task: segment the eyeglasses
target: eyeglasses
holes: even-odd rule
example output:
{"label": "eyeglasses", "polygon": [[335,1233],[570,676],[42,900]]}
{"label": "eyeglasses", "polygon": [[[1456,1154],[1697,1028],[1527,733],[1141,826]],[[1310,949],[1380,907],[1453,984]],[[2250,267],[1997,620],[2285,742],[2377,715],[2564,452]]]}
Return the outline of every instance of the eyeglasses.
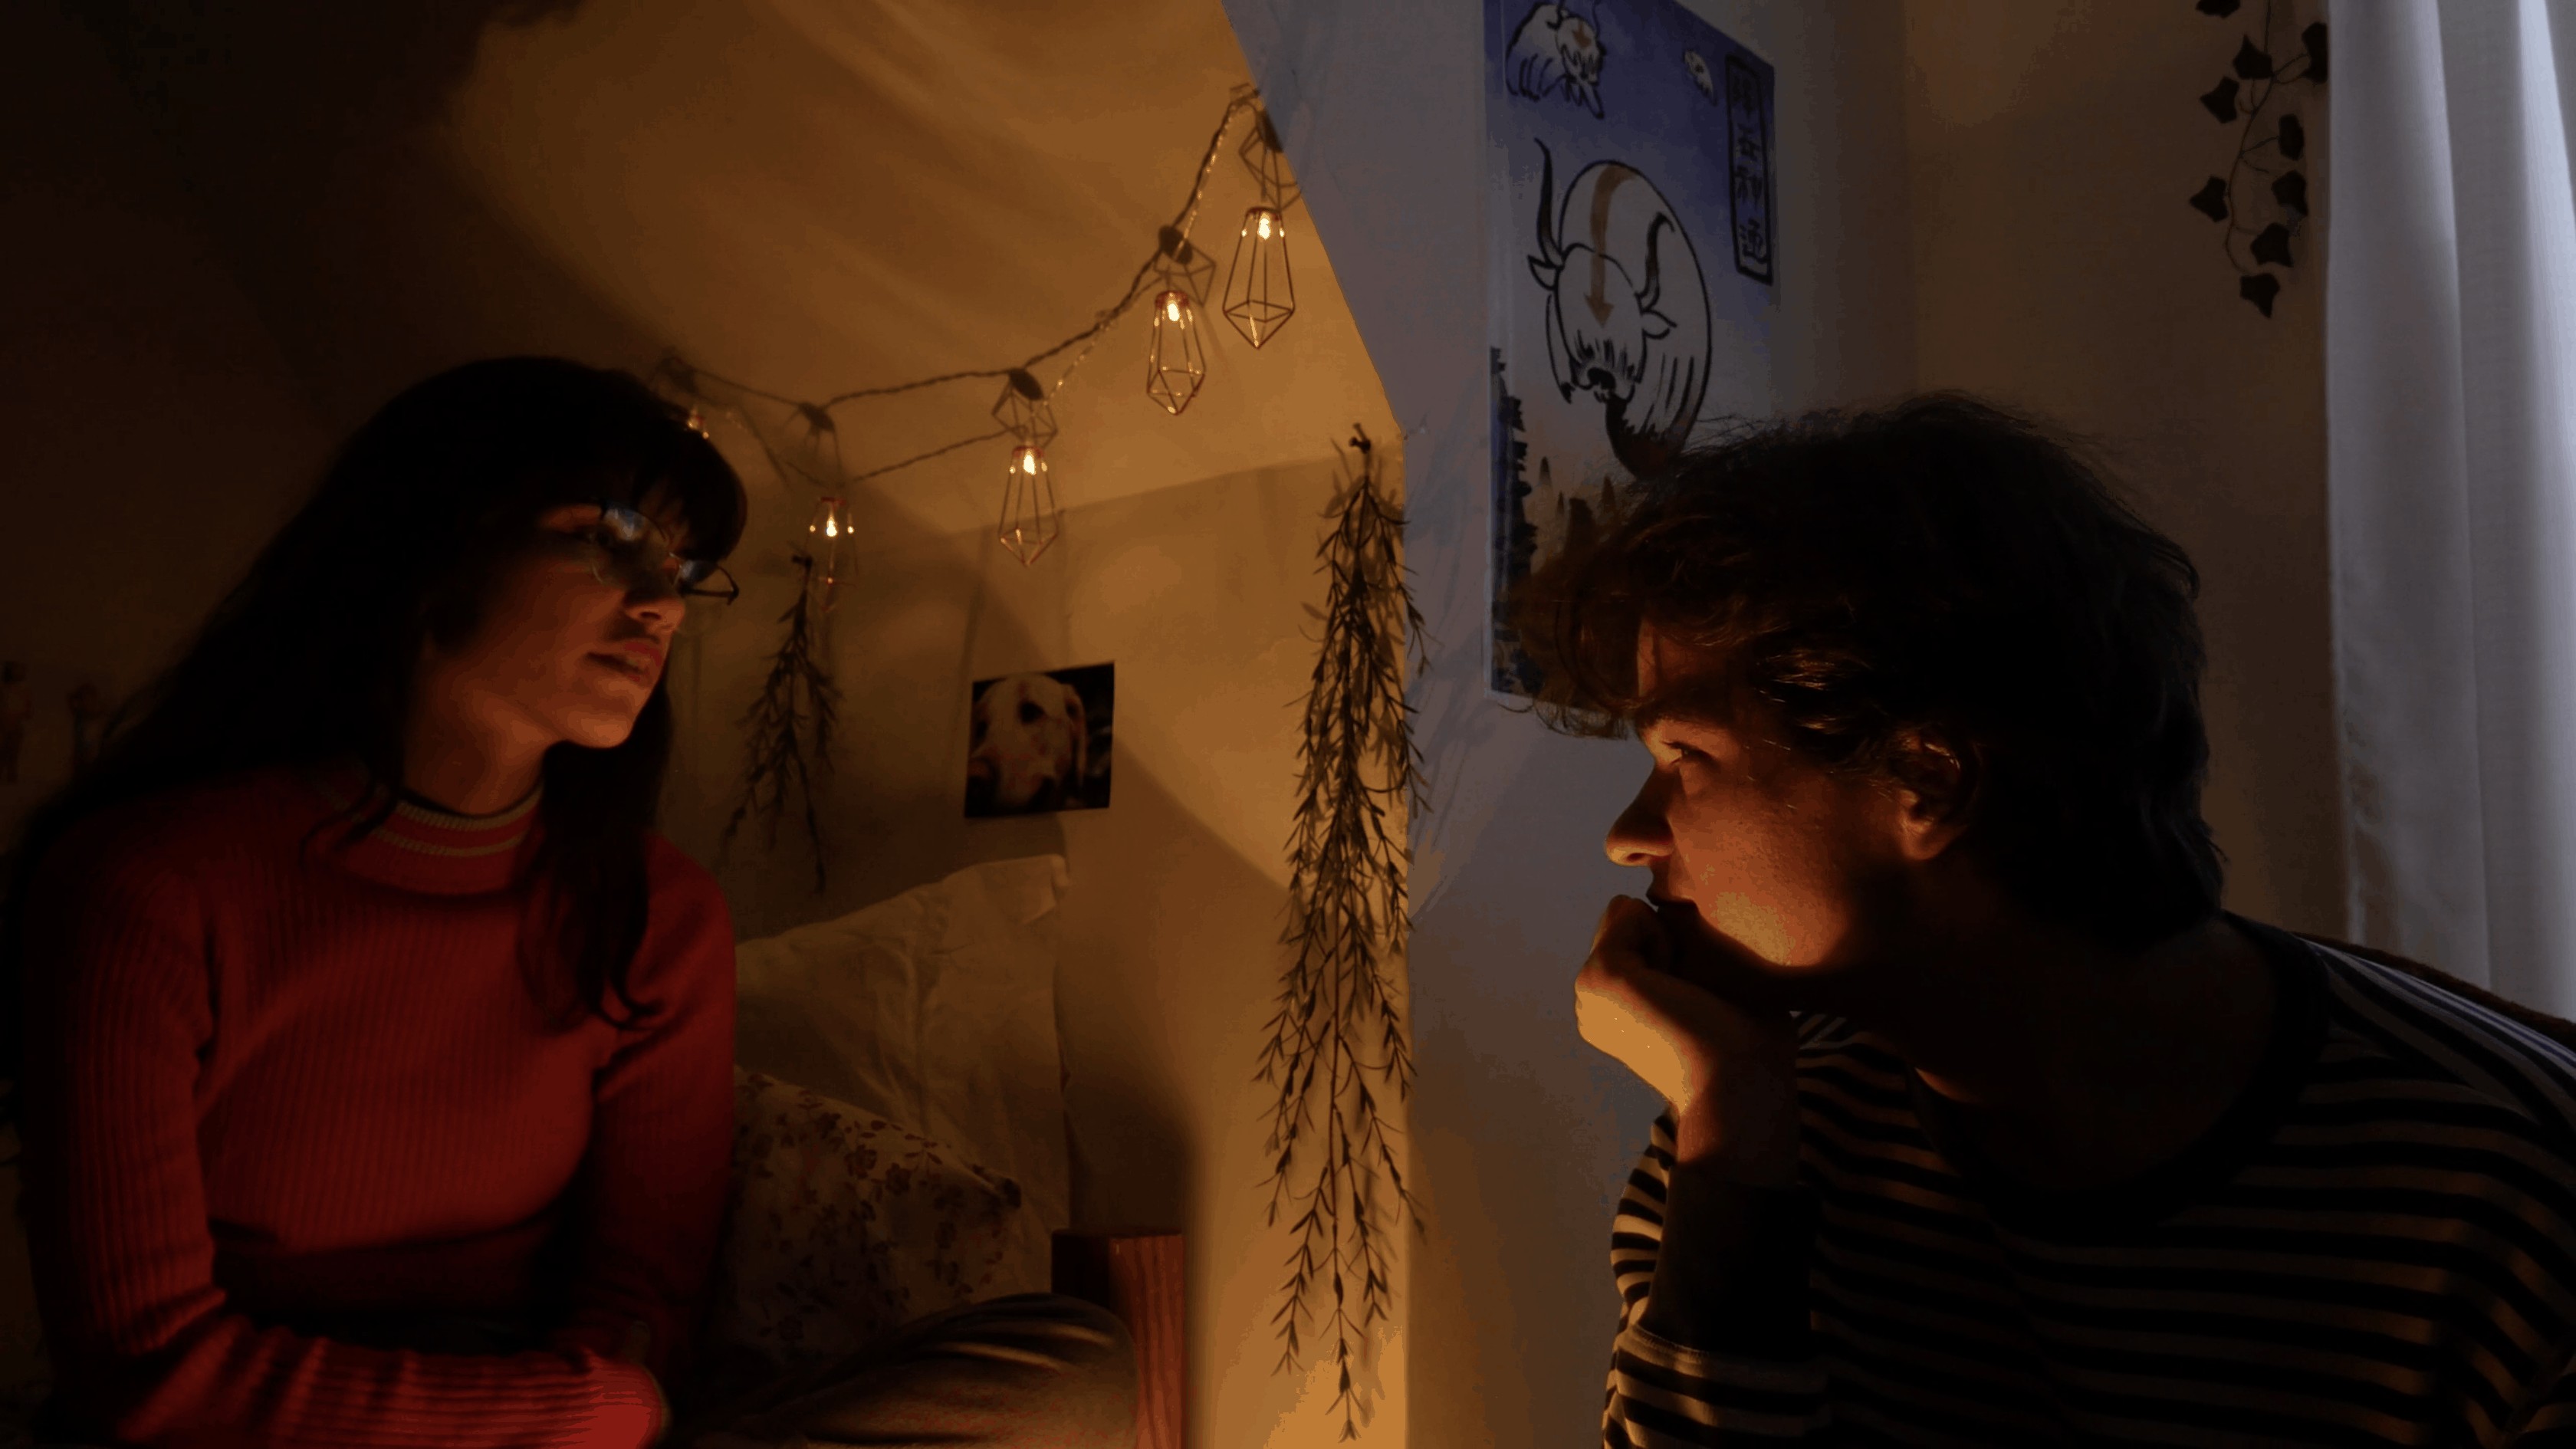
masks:
{"label": "eyeglasses", "polygon": [[668,535],[644,513],[624,504],[601,502],[599,518],[555,535],[580,550],[599,582],[650,597],[676,597],[730,605],[739,595],[739,587],[726,570],[712,560],[684,558],[672,549]]}

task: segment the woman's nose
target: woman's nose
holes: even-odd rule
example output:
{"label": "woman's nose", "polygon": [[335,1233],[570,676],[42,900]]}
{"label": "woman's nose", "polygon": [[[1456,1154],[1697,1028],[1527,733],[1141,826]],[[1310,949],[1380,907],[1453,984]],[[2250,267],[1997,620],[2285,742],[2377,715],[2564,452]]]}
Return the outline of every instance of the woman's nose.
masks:
{"label": "woman's nose", "polygon": [[654,585],[648,584],[632,590],[627,597],[626,610],[634,618],[667,631],[675,631],[685,614],[687,606],[685,599],[667,584]]}

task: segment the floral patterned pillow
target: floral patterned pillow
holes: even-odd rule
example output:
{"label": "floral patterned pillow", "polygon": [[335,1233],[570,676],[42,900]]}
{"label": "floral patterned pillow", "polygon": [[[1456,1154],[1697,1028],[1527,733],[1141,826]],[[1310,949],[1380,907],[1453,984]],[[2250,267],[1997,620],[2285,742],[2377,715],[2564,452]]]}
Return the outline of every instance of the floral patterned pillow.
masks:
{"label": "floral patterned pillow", "polygon": [[1021,1188],[942,1145],[842,1102],[737,1067],[732,1212],[708,1328],[711,1348],[732,1359],[751,1349],[774,1363],[850,1351],[882,1338],[914,1318],[971,1302],[985,1291],[1002,1263],[1023,1205]]}

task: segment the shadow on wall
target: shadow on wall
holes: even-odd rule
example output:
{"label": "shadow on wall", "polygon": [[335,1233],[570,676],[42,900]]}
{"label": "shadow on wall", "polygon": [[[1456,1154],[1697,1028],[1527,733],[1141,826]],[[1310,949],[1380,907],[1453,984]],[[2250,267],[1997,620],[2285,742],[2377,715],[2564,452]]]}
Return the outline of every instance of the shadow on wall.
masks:
{"label": "shadow on wall", "polygon": [[431,135],[447,99],[470,74],[486,28],[561,23],[579,11],[583,0],[371,0],[360,6],[321,0],[69,0],[68,9],[98,35],[118,73],[172,155],[215,242],[329,422],[345,431],[406,384],[459,361],[507,352],[545,351],[641,367],[661,348],[514,233],[440,160]]}

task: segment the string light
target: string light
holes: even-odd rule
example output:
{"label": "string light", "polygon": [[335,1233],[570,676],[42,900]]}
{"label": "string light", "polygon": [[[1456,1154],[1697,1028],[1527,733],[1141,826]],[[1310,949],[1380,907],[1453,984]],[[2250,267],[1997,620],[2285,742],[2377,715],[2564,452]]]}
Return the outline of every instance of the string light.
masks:
{"label": "string light", "polygon": [[1161,235],[1157,266],[1158,292],[1153,302],[1146,383],[1147,394],[1174,416],[1182,412],[1197,393],[1207,373],[1197,297],[1205,295],[1207,282],[1213,279],[1214,262],[1175,228],[1165,227]]}
{"label": "string light", "polygon": [[1293,317],[1295,306],[1283,218],[1277,210],[1264,204],[1247,210],[1226,285],[1224,315],[1256,350],[1265,344]]}
{"label": "string light", "polygon": [[1061,515],[1049,466],[1041,448],[1024,442],[1014,448],[1006,474],[1002,518],[997,538],[1025,566],[1034,563],[1061,534]]}
{"label": "string light", "polygon": [[811,575],[815,588],[820,589],[826,610],[831,607],[836,589],[845,579],[844,568],[850,533],[849,518],[843,499],[837,496],[825,496],[819,500],[808,526],[807,554],[815,561]]}
{"label": "string light", "polygon": [[[1046,450],[1058,433],[1051,403],[1105,332],[1139,305],[1150,305],[1147,392],[1175,416],[1195,397],[1207,375],[1203,305],[1214,279],[1215,260],[1189,241],[1214,165],[1238,119],[1249,114],[1254,122],[1236,151],[1260,188],[1262,202],[1247,213],[1222,303],[1229,319],[1257,349],[1295,312],[1283,217],[1298,193],[1256,87],[1236,86],[1199,162],[1186,202],[1116,301],[1094,314],[1090,325],[1014,365],[964,370],[838,393],[817,404],[774,393],[694,367],[676,356],[665,359],[655,377],[666,392],[691,407],[691,427],[704,431],[700,402],[751,432],[782,477],[798,475],[839,500],[855,485],[995,439],[1013,440],[1002,511],[1001,542],[1025,563],[1032,562],[1061,534],[1061,516]],[[955,441],[853,474],[843,469],[833,410],[860,400],[886,398],[967,380],[999,380],[1003,387],[992,408],[997,430]],[[784,407],[797,434],[780,447],[747,408],[725,405],[725,394]],[[1035,370],[1069,353],[1050,385]],[[835,525],[847,532],[845,511]]]}
{"label": "string light", "polygon": [[1295,298],[1286,242],[1284,212],[1296,194],[1286,169],[1284,154],[1266,111],[1260,111],[1239,155],[1259,186],[1262,199],[1246,211],[1228,275],[1223,309],[1228,319],[1256,351],[1295,315]]}

